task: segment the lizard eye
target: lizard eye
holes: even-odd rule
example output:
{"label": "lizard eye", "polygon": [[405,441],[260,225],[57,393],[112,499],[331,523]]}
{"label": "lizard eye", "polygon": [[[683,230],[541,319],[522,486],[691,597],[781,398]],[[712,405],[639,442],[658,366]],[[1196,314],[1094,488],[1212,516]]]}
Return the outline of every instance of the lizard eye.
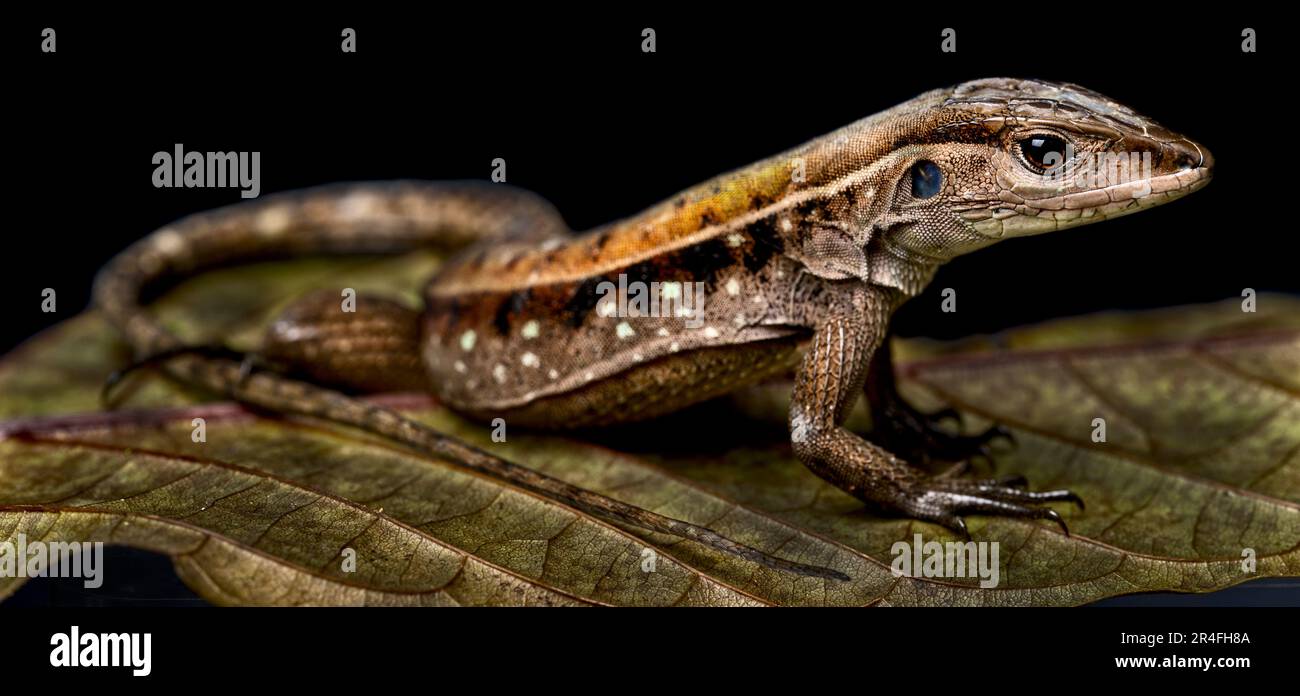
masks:
{"label": "lizard eye", "polygon": [[911,171],[912,194],[914,198],[921,199],[929,198],[938,193],[942,185],[942,172],[936,164],[930,161],[923,160],[916,163]]}
{"label": "lizard eye", "polygon": [[1046,134],[1036,134],[1019,141],[1018,148],[1022,159],[1029,168],[1038,173],[1044,173],[1064,163],[1067,144],[1062,138]]}

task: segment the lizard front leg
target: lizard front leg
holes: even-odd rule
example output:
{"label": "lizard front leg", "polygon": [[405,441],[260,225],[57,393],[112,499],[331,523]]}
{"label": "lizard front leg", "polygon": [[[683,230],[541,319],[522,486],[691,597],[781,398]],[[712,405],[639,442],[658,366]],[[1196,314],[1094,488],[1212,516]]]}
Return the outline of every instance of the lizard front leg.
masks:
{"label": "lizard front leg", "polygon": [[1052,519],[1069,533],[1057,511],[1034,505],[1054,501],[1080,501],[1076,495],[1068,490],[1034,492],[1023,489],[1021,480],[974,480],[927,475],[885,449],[867,441],[842,426],[846,416],[860,394],[871,356],[882,344],[893,303],[887,294],[866,284],[855,284],[819,323],[797,374],[790,413],[791,442],[797,457],[817,475],[859,499],[967,534],[962,515],[979,514]]}

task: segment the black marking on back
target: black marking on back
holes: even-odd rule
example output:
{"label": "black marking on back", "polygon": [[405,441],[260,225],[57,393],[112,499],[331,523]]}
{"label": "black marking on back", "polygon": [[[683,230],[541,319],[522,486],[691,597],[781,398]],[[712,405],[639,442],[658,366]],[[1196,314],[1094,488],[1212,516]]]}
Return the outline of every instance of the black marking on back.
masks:
{"label": "black marking on back", "polygon": [[751,273],[755,273],[762,269],[770,260],[774,256],[784,251],[784,243],[775,225],[775,219],[771,217],[766,217],[756,221],[749,226],[747,230],[753,242],[745,254],[744,263],[746,267]]}
{"label": "black marking on back", "polygon": [[807,200],[796,204],[795,209],[796,213],[800,219],[808,219],[814,216],[814,213],[820,212],[820,202],[813,200]]}
{"label": "black marking on back", "polygon": [[505,337],[509,332],[511,318],[520,314],[526,306],[530,292],[528,289],[511,292],[500,304],[494,317],[494,325],[499,334]]}
{"label": "black marking on back", "polygon": [[567,302],[563,311],[567,316],[569,324],[575,328],[580,327],[589,313],[594,309],[600,298],[596,288],[605,279],[601,276],[594,276],[585,279],[575,287],[574,291]]}
{"label": "black marking on back", "polygon": [[448,298],[442,310],[441,314],[446,317],[449,326],[455,326],[460,320],[462,308],[460,298],[456,297]]}
{"label": "black marking on back", "polygon": [[628,283],[639,282],[648,284],[652,282],[663,280],[661,264],[658,260],[647,260],[630,265],[622,272],[626,275]]}
{"label": "black marking on back", "polygon": [[680,269],[694,279],[712,284],[720,270],[733,264],[735,260],[728,245],[720,238],[712,238],[676,251],[673,267]]}

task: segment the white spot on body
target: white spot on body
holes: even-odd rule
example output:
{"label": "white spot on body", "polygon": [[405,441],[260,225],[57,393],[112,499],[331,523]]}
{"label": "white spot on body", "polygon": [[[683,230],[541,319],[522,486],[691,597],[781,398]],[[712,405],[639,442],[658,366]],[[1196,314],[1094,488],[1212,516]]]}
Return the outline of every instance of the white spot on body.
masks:
{"label": "white spot on body", "polygon": [[255,226],[259,233],[264,236],[273,236],[278,235],[287,229],[291,220],[290,213],[283,207],[277,206],[265,209],[256,217]]}
{"label": "white spot on body", "polygon": [[473,330],[467,330],[460,338],[460,345],[463,351],[468,352],[474,348],[476,341],[476,332]]}
{"label": "white spot on body", "polygon": [[558,379],[559,374],[557,370],[551,369],[548,373],[548,378],[552,380]]}
{"label": "white spot on body", "polygon": [[666,337],[670,335],[669,330],[665,327],[661,327],[657,330],[656,334],[661,337]]}
{"label": "white spot on body", "polygon": [[720,333],[716,328],[712,327],[704,327],[703,334],[706,338],[710,338],[710,339],[719,337]]}
{"label": "white spot on body", "polygon": [[793,226],[792,221],[788,218],[783,218],[781,221],[781,226],[783,231],[788,232],[792,230]]}
{"label": "white spot on body", "polygon": [[540,323],[536,320],[528,320],[521,330],[521,336],[525,339],[533,339],[539,336],[540,330]]}
{"label": "white spot on body", "polygon": [[499,363],[493,366],[492,373],[493,377],[498,384],[503,384],[506,380],[507,372],[506,367],[502,364]]}
{"label": "white spot on body", "polygon": [[619,323],[616,327],[616,334],[619,339],[625,340],[635,335],[635,331],[628,322],[624,321]]}
{"label": "white spot on body", "polygon": [[467,367],[465,363],[459,360],[456,360],[453,365],[454,369],[459,373],[467,373]]}
{"label": "white spot on body", "polygon": [[682,295],[682,283],[675,281],[662,282],[660,293],[662,299],[667,300],[673,300],[680,299]]}
{"label": "white spot on body", "polygon": [[744,243],[745,239],[743,235],[739,233],[732,233],[727,236],[727,242],[730,247],[739,247]]}
{"label": "white spot on body", "polygon": [[734,296],[739,294],[741,289],[740,284],[734,276],[726,282],[725,287],[728,294]]}
{"label": "white spot on body", "polygon": [[183,236],[174,230],[168,229],[158,233],[154,239],[154,246],[157,251],[166,255],[174,255],[185,247]]}
{"label": "white spot on body", "polygon": [[534,368],[540,367],[540,360],[537,355],[531,352],[525,352],[521,357],[521,362],[524,366]]}
{"label": "white spot on body", "polygon": [[356,192],[341,200],[338,207],[340,217],[344,219],[357,220],[371,215],[374,210],[379,204],[378,196],[367,192]]}

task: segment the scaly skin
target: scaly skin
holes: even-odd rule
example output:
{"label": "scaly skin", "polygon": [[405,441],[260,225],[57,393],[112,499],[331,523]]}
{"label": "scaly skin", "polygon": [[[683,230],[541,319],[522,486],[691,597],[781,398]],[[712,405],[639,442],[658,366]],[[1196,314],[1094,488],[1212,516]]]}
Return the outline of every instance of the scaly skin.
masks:
{"label": "scaly skin", "polygon": [[[141,241],[113,261],[97,279],[95,301],[145,359],[162,353],[169,373],[272,411],[316,416],[385,435],[419,450],[439,454],[606,517],[687,536],[771,566],[829,577],[835,572],[788,563],[689,525],[565,485],[451,440],[411,421],[328,390],[266,373],[242,375],[236,362],[191,354],[144,313],[138,295],[151,281],[234,259],[305,253],[397,252],[428,244],[471,247],[443,267],[424,290],[426,305],[420,317],[386,301],[364,299],[355,314],[340,313],[336,296],[308,298],[270,328],[264,354],[320,382],[359,390],[403,388],[432,389],[442,402],[470,416],[550,428],[598,425],[656,416],[795,368],[798,373],[789,417],[793,450],[813,472],[862,500],[965,532],[965,513],[1061,519],[1045,502],[1078,499],[1067,491],[1029,492],[1017,482],[929,477],[880,445],[909,448],[908,454],[956,459],[978,450],[979,441],[944,436],[894,394],[885,344],[891,313],[923,289],[941,263],[1006,238],[1057,231],[1141,210],[1181,197],[1209,183],[1213,163],[1206,149],[1097,94],[1076,86],[994,78],[936,90],[773,158],[702,184],[632,218],[574,237],[544,202],[505,187],[458,184],[357,185],[279,196],[183,220]],[[624,275],[632,281],[706,284],[706,303],[694,326],[679,317],[611,317],[597,301],[598,284]],[[1149,169],[1097,180],[1075,176],[1091,154],[1149,153]],[[881,423],[872,443],[843,428],[845,415],[865,388]],[[1047,155],[1067,146],[1075,156],[1057,168]]]}

